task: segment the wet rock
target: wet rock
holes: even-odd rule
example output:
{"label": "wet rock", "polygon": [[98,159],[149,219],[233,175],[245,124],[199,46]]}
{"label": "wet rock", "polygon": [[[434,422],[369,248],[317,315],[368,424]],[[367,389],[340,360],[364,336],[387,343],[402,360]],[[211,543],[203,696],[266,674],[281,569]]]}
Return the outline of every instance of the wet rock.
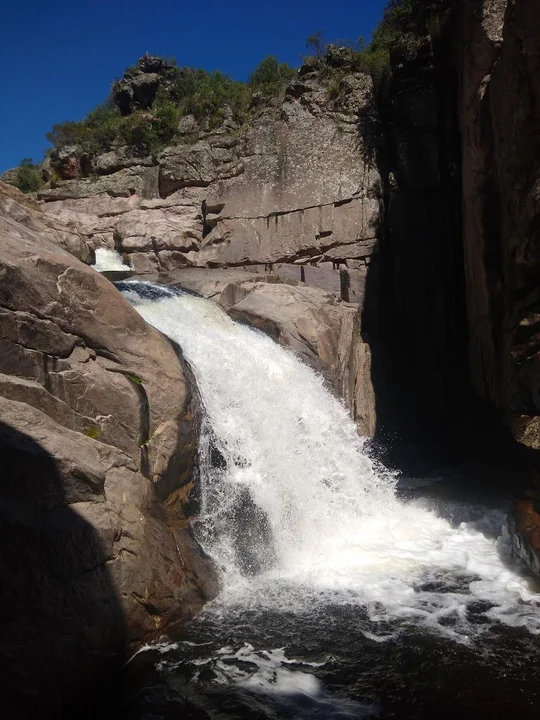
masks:
{"label": "wet rock", "polygon": [[540,493],[533,490],[534,498],[523,498],[514,502],[508,517],[508,528],[512,538],[512,543],[514,552],[530,570],[540,577]]}
{"label": "wet rock", "polygon": [[270,569],[274,565],[276,558],[273,543],[273,535],[267,515],[253,500],[247,488],[239,488],[235,504],[231,512],[230,522],[233,528],[233,545],[238,565],[245,576],[254,576]]}

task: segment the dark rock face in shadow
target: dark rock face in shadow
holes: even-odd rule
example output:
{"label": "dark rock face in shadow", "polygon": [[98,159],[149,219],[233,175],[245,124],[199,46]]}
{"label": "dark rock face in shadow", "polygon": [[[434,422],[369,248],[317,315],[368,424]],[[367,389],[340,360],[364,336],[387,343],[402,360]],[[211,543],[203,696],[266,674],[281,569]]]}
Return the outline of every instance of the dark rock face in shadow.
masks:
{"label": "dark rock face in shadow", "polygon": [[457,74],[449,61],[437,66],[432,52],[420,52],[412,61],[394,54],[392,79],[380,98],[381,134],[378,161],[383,182],[378,257],[369,267],[362,327],[372,351],[372,375],[377,401],[377,437],[384,440],[396,435],[407,441],[416,441],[426,433],[447,431],[455,420],[456,404],[466,388],[465,317],[463,299],[463,274],[460,229],[459,135],[457,125]]}
{"label": "dark rock face in shadow", "polygon": [[[445,24],[430,36],[426,30],[425,44],[414,53],[395,48],[392,56],[393,76],[379,99],[381,126],[378,159],[383,185],[378,259],[369,266],[362,329],[372,351],[372,377],[376,396],[377,440],[387,445],[385,460],[402,467],[408,464],[406,446],[419,448],[422,455],[432,453],[436,463],[508,456],[512,465],[516,460],[509,431],[504,427],[503,412],[511,404],[482,391],[474,376],[485,372],[488,385],[492,382],[494,356],[480,367],[474,357],[474,338],[488,316],[481,307],[495,311],[500,291],[489,293],[477,303],[482,281],[496,270],[495,247],[474,250],[474,232],[483,234],[497,224],[498,208],[513,203],[510,198],[487,196],[483,212],[472,219],[471,213],[484,189],[482,175],[468,170],[484,150],[475,144],[481,129],[472,115],[470,103],[481,102],[480,94],[469,98],[463,80],[480,59],[485,65],[485,47],[503,3],[482,19],[483,1],[466,4],[449,2]],[[491,180],[497,172],[497,157],[487,149],[482,166]],[[489,335],[499,348],[503,342],[504,329],[500,326]],[[486,64],[485,80],[489,85],[491,68]],[[469,86],[476,91],[483,74],[479,69],[478,82]],[[499,41],[493,37],[492,51]],[[493,287],[502,285],[495,277]]]}
{"label": "dark rock face in shadow", "polygon": [[30,437],[4,423],[0,423],[0,544],[2,556],[0,575],[0,713],[3,718],[26,718],[92,717],[91,712],[110,712],[121,707],[122,689],[119,675],[123,663],[126,634],[124,618],[116,588],[107,566],[108,557],[95,528],[78,513],[75,506],[67,505],[64,481],[53,457]]}

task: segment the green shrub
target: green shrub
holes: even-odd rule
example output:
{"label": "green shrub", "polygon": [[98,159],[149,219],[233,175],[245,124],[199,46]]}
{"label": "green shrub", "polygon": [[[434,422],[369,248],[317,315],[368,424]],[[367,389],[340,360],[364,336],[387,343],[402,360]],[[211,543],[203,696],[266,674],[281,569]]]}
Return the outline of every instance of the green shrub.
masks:
{"label": "green shrub", "polygon": [[439,27],[449,9],[455,4],[453,0],[390,0],[384,11],[383,19],[373,33],[371,48],[376,49],[384,48],[388,51],[394,47],[413,52],[419,48],[430,33],[431,28]]}
{"label": "green shrub", "polygon": [[[160,72],[162,81],[150,110],[136,110],[122,117],[111,96],[79,122],[70,121],[54,125],[47,135],[48,141],[57,149],[70,145],[78,145],[87,153],[96,154],[110,149],[114,144],[145,145],[153,155],[176,140],[178,129],[178,122],[182,116],[193,114],[198,121],[208,120],[210,127],[215,127],[231,112],[234,119],[241,123],[246,119],[251,94],[255,91],[260,91],[266,99],[279,95],[296,72],[285,64],[280,64],[274,56],[264,59],[252,74],[248,83],[236,81],[219,71],[211,73],[201,69],[179,67],[170,59]],[[140,72],[135,65],[125,71],[128,75]]]}
{"label": "green shrub", "polygon": [[154,150],[155,142],[155,136],[153,130],[153,117],[151,113],[138,110],[129,115],[121,118],[118,124],[116,134],[116,138],[121,144],[135,146],[145,145],[150,153]]}
{"label": "green shrub", "polygon": [[319,30],[306,38],[306,48],[313,51],[313,57],[320,60],[324,57],[326,50],[326,45],[323,40],[323,34],[321,30]]}
{"label": "green shrub", "polygon": [[244,118],[249,96],[246,84],[234,80],[218,71],[211,73],[201,70],[195,70],[185,67],[178,78],[173,84],[170,90],[170,98],[177,103],[181,115],[193,114],[199,120],[208,118],[211,126],[217,125],[223,117],[226,106],[230,107],[234,118],[240,121]]}
{"label": "green shrub", "polygon": [[127,373],[125,377],[133,383],[133,384],[138,385],[138,386],[143,385],[143,380],[137,375],[133,373]]}
{"label": "green shrub", "polygon": [[95,108],[95,109],[88,114],[86,118],[82,121],[86,126],[89,138],[87,140],[90,144],[89,150],[98,151],[109,149],[116,136],[121,117],[119,112],[114,103],[107,102]]}
{"label": "green shrub", "polygon": [[154,117],[153,126],[154,143],[157,149],[161,149],[174,142],[177,135],[178,125],[181,115],[179,107],[160,90],[157,95],[153,105],[152,112]]}
{"label": "green shrub", "polygon": [[92,439],[97,439],[102,433],[102,429],[98,426],[94,425],[90,425],[87,429],[84,430],[84,435]]}
{"label": "green shrub", "polygon": [[330,101],[336,101],[340,97],[342,88],[342,75],[336,74],[328,80],[326,87],[327,96]]}
{"label": "green shrub", "polygon": [[121,118],[119,110],[108,101],[90,112],[83,120],[76,122],[70,121],[53,125],[52,129],[46,136],[48,141],[57,149],[70,145],[78,145],[87,152],[98,152],[109,149],[116,136],[117,130]]}
{"label": "green shrub", "polygon": [[390,53],[388,48],[377,46],[370,43],[370,46],[357,54],[355,67],[358,71],[369,73],[373,78],[375,82],[381,81],[387,74],[390,70]]}
{"label": "green shrub", "polygon": [[88,138],[88,133],[86,128],[82,121],[78,122],[67,121],[67,122],[55,124],[50,132],[46,134],[47,140],[56,148],[61,148],[68,145],[79,144],[83,144]]}
{"label": "green shrub", "polygon": [[39,165],[33,163],[32,159],[28,158],[24,158],[20,163],[15,176],[14,185],[20,190],[25,193],[36,192],[41,188],[44,183],[41,175],[41,171]]}
{"label": "green shrub", "polygon": [[278,96],[282,93],[287,84],[296,76],[296,71],[288,65],[284,63],[280,64],[275,56],[266,56],[261,62],[255,70],[249,77],[249,84],[252,90],[261,92],[267,98]]}

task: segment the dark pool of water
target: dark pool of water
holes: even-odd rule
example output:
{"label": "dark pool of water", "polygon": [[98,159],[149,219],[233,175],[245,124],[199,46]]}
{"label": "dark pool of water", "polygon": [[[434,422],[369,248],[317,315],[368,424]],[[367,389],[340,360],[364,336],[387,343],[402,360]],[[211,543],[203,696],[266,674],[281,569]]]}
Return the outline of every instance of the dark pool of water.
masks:
{"label": "dark pool of water", "polygon": [[[540,705],[540,649],[538,640],[524,631],[496,628],[476,646],[465,646],[430,633],[408,627],[395,638],[382,643],[368,638],[359,631],[367,626],[366,614],[360,607],[327,607],[308,615],[265,613],[244,611],[242,624],[237,617],[229,627],[226,618],[203,617],[189,627],[184,643],[164,654],[154,651],[142,653],[132,660],[131,674],[141,685],[127,706],[126,718],[266,718],[430,718],[538,718]],[[281,664],[275,658],[269,664],[272,668],[259,683],[241,685],[229,678],[255,678],[275,648],[282,648],[287,661]],[[307,690],[293,678],[296,673],[313,675],[318,683]],[[279,678],[283,668],[286,678]]]}
{"label": "dark pool of water", "polygon": [[[191,623],[174,647],[147,650],[136,655],[127,666],[128,699],[123,717],[135,720],[167,718],[272,720],[282,718],[305,720],[367,718],[406,720],[526,719],[540,718],[540,636],[530,634],[527,630],[493,623],[481,635],[460,641],[443,635],[439,629],[431,631],[397,619],[374,623],[362,606],[342,600],[287,609],[246,604],[211,606]],[[460,494],[472,502],[467,482],[402,484],[403,496],[421,494],[442,499]],[[484,624],[486,607],[480,602],[468,606],[469,622]],[[461,580],[457,576],[453,584],[446,581],[448,592],[455,592]],[[291,596],[302,592],[301,588],[290,589]]]}

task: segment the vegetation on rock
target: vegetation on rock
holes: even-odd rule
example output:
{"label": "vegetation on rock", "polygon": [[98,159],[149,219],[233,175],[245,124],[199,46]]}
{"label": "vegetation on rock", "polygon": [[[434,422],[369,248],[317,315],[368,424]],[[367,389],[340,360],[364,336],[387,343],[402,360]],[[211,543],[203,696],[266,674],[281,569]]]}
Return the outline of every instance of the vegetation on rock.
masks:
{"label": "vegetation on rock", "polygon": [[345,73],[352,70],[370,74],[377,85],[383,84],[391,72],[391,56],[396,53],[407,56],[412,56],[420,50],[430,37],[438,33],[455,4],[455,0],[390,0],[384,11],[383,18],[374,31],[368,45],[361,36],[357,41],[342,43],[338,46],[324,43],[322,31],[318,31],[307,38],[306,47],[312,51],[312,55],[304,58],[304,64],[312,66],[320,72],[327,85],[330,99],[334,99],[340,95],[340,82]]}
{"label": "vegetation on rock", "polygon": [[[187,115],[192,115],[201,123],[206,123],[210,129],[220,124],[225,118],[230,117],[237,122],[242,122],[247,118],[251,96],[258,91],[267,102],[279,96],[296,71],[286,64],[280,64],[274,56],[266,57],[250,76],[248,82],[237,81],[218,71],[213,72],[185,67],[179,67],[172,61],[145,55],[138,64],[127,69],[122,80],[115,80],[110,98],[80,121],[55,124],[46,137],[56,150],[73,145],[79,146],[83,152],[98,153],[108,150],[116,145],[144,145],[150,154],[155,154],[178,139],[178,120]],[[153,87],[144,94],[136,92],[148,78],[147,87],[154,83],[157,87],[154,93]],[[133,93],[133,83],[140,85]]]}
{"label": "vegetation on rock", "polygon": [[249,87],[254,92],[261,92],[264,97],[269,98],[275,97],[280,95],[285,87],[296,75],[296,71],[285,63],[280,64],[275,56],[268,56],[259,65],[249,78]]}
{"label": "vegetation on rock", "polygon": [[[166,147],[197,137],[197,129],[211,130],[228,121],[242,126],[261,107],[274,104],[283,97],[285,88],[296,77],[297,71],[272,56],[266,57],[250,75],[247,82],[240,82],[222,73],[178,66],[175,60],[145,54],[136,64],[126,69],[122,78],[113,81],[110,97],[80,121],[69,121],[54,125],[47,138],[54,148],[50,151],[50,179],[57,171],[61,180],[74,177],[60,165],[69,165],[69,160],[61,159],[62,151],[66,157],[71,150],[81,159],[80,168],[83,175],[89,173],[82,164],[87,159],[122,146],[137,148],[137,156],[148,155],[155,157]],[[362,38],[344,45],[325,44],[321,30],[308,37],[306,45],[312,54],[304,59],[301,75],[316,72],[320,82],[326,87],[328,100],[337,107],[348,92],[348,75],[359,72],[370,74],[379,89],[387,87],[392,65],[391,57],[408,57],[418,52],[440,28],[455,0],[391,0],[368,45]],[[39,167],[25,158],[17,172],[16,185],[25,192],[37,191],[43,184]],[[195,132],[187,131],[180,120],[190,118]]]}
{"label": "vegetation on rock", "polygon": [[24,193],[36,192],[43,186],[43,181],[39,165],[35,164],[31,158],[24,158],[20,163],[15,174],[14,183],[16,187]]}
{"label": "vegetation on rock", "polygon": [[372,42],[370,47],[375,50],[385,48],[388,52],[393,48],[410,53],[417,52],[429,36],[436,33],[451,9],[456,4],[455,0],[390,0],[384,12],[383,19],[374,32]]}

